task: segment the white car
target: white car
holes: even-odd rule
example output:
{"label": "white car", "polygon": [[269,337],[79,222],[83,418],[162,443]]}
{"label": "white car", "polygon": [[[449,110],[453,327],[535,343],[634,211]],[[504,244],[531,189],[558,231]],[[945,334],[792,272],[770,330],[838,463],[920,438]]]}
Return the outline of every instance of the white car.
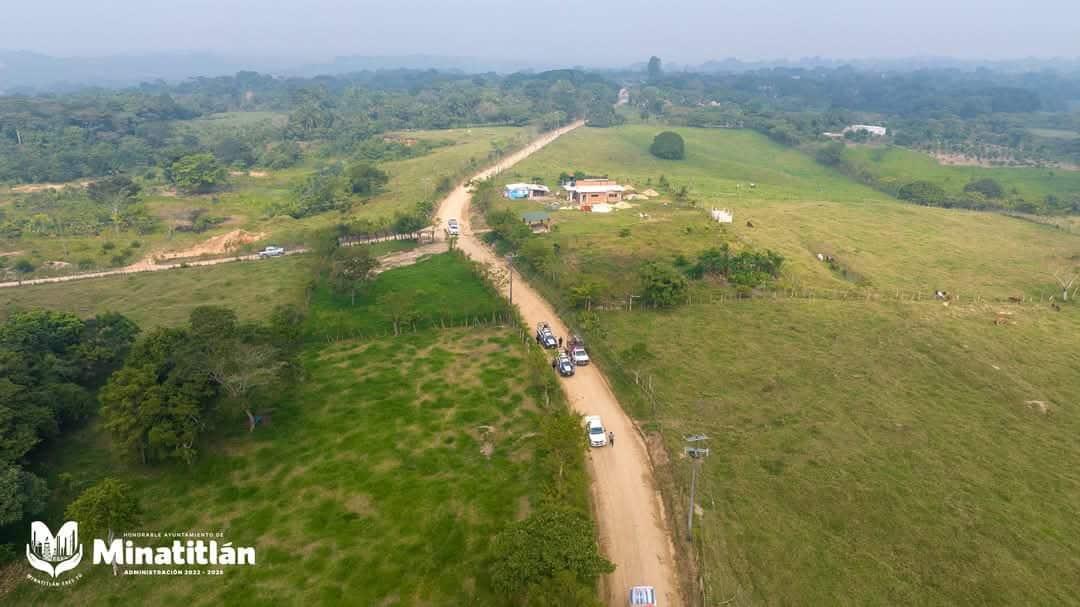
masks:
{"label": "white car", "polygon": [[570,348],[569,354],[575,365],[581,366],[588,365],[590,361],[588,354],[583,346],[578,345]]}
{"label": "white car", "polygon": [[449,236],[456,236],[460,235],[460,226],[457,219],[452,218],[447,220],[447,225],[446,230]]}
{"label": "white car", "polygon": [[608,445],[607,433],[599,416],[587,416],[585,419],[585,426],[590,446],[595,447],[603,447]]}
{"label": "white car", "polygon": [[655,589],[651,586],[635,586],[630,589],[629,600],[630,607],[657,607],[656,594]]}
{"label": "white car", "polygon": [[259,258],[265,258],[281,256],[285,254],[285,248],[278,246],[268,246],[258,253]]}

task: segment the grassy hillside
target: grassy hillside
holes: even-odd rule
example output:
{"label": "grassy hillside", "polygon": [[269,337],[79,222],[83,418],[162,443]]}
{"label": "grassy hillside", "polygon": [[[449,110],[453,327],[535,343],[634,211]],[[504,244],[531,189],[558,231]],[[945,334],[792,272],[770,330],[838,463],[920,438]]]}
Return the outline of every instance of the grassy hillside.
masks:
{"label": "grassy hillside", "polygon": [[[704,568],[706,604],[1055,604],[1071,602],[1077,588],[1069,580],[1080,548],[1077,416],[1070,406],[1079,381],[1080,360],[1072,347],[1080,327],[1077,307],[988,303],[984,299],[1052,293],[1051,268],[1076,268],[1080,241],[1068,232],[995,214],[933,209],[893,201],[818,167],[809,159],[748,132],[680,129],[689,150],[686,162],[660,161],[647,153],[653,127],[584,130],[556,143],[502,178],[510,182],[520,176],[555,177],[562,170],[606,174],[643,190],[663,175],[676,188],[686,184],[696,205],[676,203],[670,193],[631,209],[605,215],[556,210],[554,233],[539,238],[560,246],[553,268],[533,280],[565,304],[570,288],[593,281],[601,282],[613,307],[574,314],[598,361],[643,427],[665,445],[672,461],[660,464],[675,482],[667,493],[678,525],[685,526],[689,477],[684,435],[706,433],[712,452],[699,479],[696,548]],[[673,260],[725,242],[736,248],[773,248],[788,258],[781,279],[752,299],[732,301],[730,288],[714,280],[697,281],[691,289],[697,303],[666,311],[619,311],[628,294],[641,293],[635,272],[646,259]],[[733,208],[736,222],[725,228],[709,221],[702,208]],[[930,299],[935,288],[962,295],[947,305]],[[817,251],[834,255],[846,274],[816,260]],[[813,299],[790,298],[790,292],[817,294]],[[502,206],[522,210],[530,205],[501,201]]]}
{"label": "grassy hillside", "polygon": [[1057,169],[1017,167],[992,168],[988,167],[942,165],[930,155],[898,147],[879,148],[859,146],[848,148],[845,153],[859,168],[866,170],[886,181],[899,185],[918,180],[924,180],[936,183],[954,195],[961,194],[964,186],[977,179],[992,178],[1000,183],[1007,192],[1013,192],[1028,200],[1042,201],[1048,195],[1069,199],[1080,197],[1080,172]]}
{"label": "grassy hillside", "polygon": [[[555,399],[547,410],[528,377],[549,378],[550,369],[531,355],[515,328],[424,329],[397,337],[312,343],[302,356],[303,378],[260,407],[274,411],[269,423],[249,435],[239,418],[208,439],[204,455],[192,467],[141,467],[108,451],[108,437],[94,423],[55,447],[44,473],[57,488],[56,474],[70,472],[80,487],[108,474],[132,482],[144,507],[140,530],[222,530],[230,542],[257,547],[257,567],[229,569],[223,576],[113,577],[107,567],[83,567],[86,576],[75,586],[58,592],[81,605],[146,604],[165,605],[374,605],[502,605],[506,600],[494,591],[489,573],[494,535],[538,506],[548,483],[536,436],[540,417],[566,404]],[[430,262],[381,274],[377,284],[401,280],[400,274],[426,272],[430,280],[459,266],[458,285],[479,305],[495,306],[492,296],[455,256],[441,256],[449,265]],[[24,583],[3,599],[10,605],[54,604],[58,591]],[[60,520],[69,496],[62,490],[55,493],[47,520]],[[588,502],[584,483],[575,491],[576,505]],[[420,297],[396,303],[409,311]],[[309,322],[318,323],[318,301]],[[375,313],[372,306],[356,314]]]}
{"label": "grassy hillside", "polygon": [[[736,247],[769,248],[785,255],[787,270],[780,284],[785,288],[843,291],[867,288],[883,294],[931,295],[936,288],[982,298],[1052,294],[1053,270],[1075,266],[1080,256],[1080,238],[1065,231],[995,214],[920,207],[898,202],[825,169],[803,154],[777,145],[753,132],[728,130],[676,129],[686,140],[687,160],[666,162],[650,155],[647,149],[656,127],[633,126],[614,129],[587,129],[566,136],[499,178],[505,183],[537,175],[554,184],[560,172],[580,170],[590,174],[606,174],[641,191],[656,186],[661,174],[677,189],[687,185],[693,205],[675,203],[670,193],[649,201],[633,201],[637,208],[605,215],[560,211],[552,213],[556,231],[545,237],[561,247],[556,281],[564,290],[592,280],[606,286],[612,300],[625,301],[626,295],[637,293],[635,282],[627,280],[626,269],[650,258],[670,260],[677,254],[689,256],[726,241]],[[708,220],[707,208],[731,208],[736,222],[725,227]],[[847,274],[835,271],[816,259],[818,253],[833,255]],[[517,210],[541,208],[537,205],[503,201],[500,205]]]}
{"label": "grassy hillside", "polygon": [[[1075,308],[1063,313],[1015,307],[1008,325],[992,324],[997,308],[932,304],[762,300],[720,305],[697,305],[668,313],[605,313],[589,336],[622,395],[648,427],[659,428],[670,453],[681,453],[684,434],[707,433],[712,451],[697,485],[701,513],[697,543],[703,556],[709,595],[716,600],[737,598],[736,604],[1059,604],[1071,602],[1077,588],[1069,582],[1080,548],[1080,477],[1080,449],[1074,439],[1080,427],[1072,396],[1080,386],[1080,359],[1072,345],[1080,328]],[[685,512],[689,470],[685,460],[674,460],[670,469],[684,489],[673,498]],[[654,387],[655,405],[634,382],[635,371]]]}
{"label": "grassy hillside", "polygon": [[311,257],[301,255],[256,262],[240,262],[50,284],[0,289],[0,317],[18,309],[44,308],[69,312],[85,317],[108,311],[124,313],[144,328],[155,326],[174,326],[186,322],[192,309],[200,305],[222,305],[235,309],[242,320],[260,320],[266,318],[277,304],[303,304],[305,291],[310,278]]}

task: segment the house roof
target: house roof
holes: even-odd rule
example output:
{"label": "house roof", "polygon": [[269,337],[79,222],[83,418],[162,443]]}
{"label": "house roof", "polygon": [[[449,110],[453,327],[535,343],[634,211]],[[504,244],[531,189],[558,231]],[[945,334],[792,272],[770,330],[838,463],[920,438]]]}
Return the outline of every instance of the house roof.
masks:
{"label": "house roof", "polygon": [[509,190],[528,189],[549,192],[550,190],[548,187],[540,184],[528,183],[513,183],[509,184],[506,184],[505,189]]}
{"label": "house roof", "polygon": [[549,220],[550,216],[547,212],[539,211],[528,212],[522,213],[521,217],[525,222],[532,223],[540,222]]}
{"label": "house roof", "polygon": [[626,190],[622,185],[583,185],[579,186],[575,185],[564,185],[563,189],[570,192],[587,193],[620,192]]}

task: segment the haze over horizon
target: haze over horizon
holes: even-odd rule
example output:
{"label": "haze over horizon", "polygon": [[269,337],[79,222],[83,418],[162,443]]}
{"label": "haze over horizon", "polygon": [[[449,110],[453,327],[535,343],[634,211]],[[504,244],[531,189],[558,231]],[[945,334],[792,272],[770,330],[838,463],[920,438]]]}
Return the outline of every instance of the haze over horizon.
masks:
{"label": "haze over horizon", "polygon": [[872,11],[856,0],[837,0],[822,8],[793,0],[762,0],[754,3],[695,0],[670,6],[610,0],[576,3],[559,0],[487,0],[430,2],[403,0],[388,8],[369,1],[316,0],[276,6],[271,10],[257,0],[190,0],[150,6],[143,0],[104,0],[94,3],[60,0],[50,3],[18,3],[5,9],[5,20],[10,24],[0,48],[69,57],[164,52],[208,52],[239,56],[321,60],[344,55],[381,56],[429,55],[496,59],[523,63],[598,66],[624,65],[657,54],[669,62],[691,64],[732,57],[750,61],[796,59],[805,57],[882,59],[932,56],[984,60],[1080,57],[1080,4],[1063,0],[1042,0],[1021,4],[999,0],[962,0],[950,4],[920,0],[894,5],[875,5]]}

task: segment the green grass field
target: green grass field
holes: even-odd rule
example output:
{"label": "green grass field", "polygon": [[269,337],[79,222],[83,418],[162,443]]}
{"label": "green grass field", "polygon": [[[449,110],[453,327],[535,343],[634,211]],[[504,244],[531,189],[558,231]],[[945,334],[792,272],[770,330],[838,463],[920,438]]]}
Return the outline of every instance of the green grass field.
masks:
{"label": "green grass field", "polygon": [[[997,307],[907,303],[760,300],[695,306],[668,313],[605,313],[589,337],[624,401],[648,427],[659,428],[670,453],[681,453],[685,434],[706,433],[712,450],[698,485],[700,516],[697,539],[712,600],[738,599],[732,604],[920,604],[1066,604],[1075,599],[1074,571],[1080,551],[1080,447],[1074,439],[1080,427],[1072,396],[1080,386],[1080,359],[1072,345],[1080,328],[1075,308],[1061,313],[1027,307],[1012,308],[1009,324],[993,325]],[[685,513],[689,470],[685,459],[675,459],[669,470],[678,480],[677,506]],[[656,406],[634,383],[634,372],[653,385]],[[673,517],[684,528],[686,515]]]}
{"label": "green grass field", "polygon": [[[93,424],[56,446],[44,472],[52,480],[62,471],[73,472],[81,485],[111,474],[133,483],[146,511],[139,528],[149,530],[222,530],[234,544],[257,546],[257,567],[228,569],[224,576],[135,578],[113,577],[107,567],[90,568],[76,587],[60,591],[65,600],[84,605],[144,604],[167,605],[501,605],[488,577],[492,537],[506,525],[529,514],[548,481],[537,461],[535,432],[542,409],[525,380],[536,360],[513,328],[423,329],[397,337],[312,343],[303,355],[304,381],[284,389],[274,403],[271,423],[249,435],[240,419],[212,437],[204,455],[194,466],[146,468],[119,459],[107,449],[107,437]],[[455,256],[444,257],[379,275],[378,284],[422,279],[415,272],[426,273],[430,283],[451,272],[476,306],[493,297]],[[23,583],[4,599],[9,605],[55,604],[58,592]],[[59,521],[68,496],[56,496],[48,516]],[[308,323],[320,323],[318,299]],[[353,311],[357,317],[377,312],[371,306]],[[422,297],[397,303],[411,309]]]}
{"label": "green grass field", "polygon": [[[604,215],[565,211],[552,213],[556,231],[546,237],[561,246],[557,282],[564,289],[590,280],[610,287],[610,300],[621,301],[637,290],[635,282],[627,280],[626,269],[648,259],[671,259],[678,254],[690,256],[726,241],[736,247],[771,248],[785,256],[787,269],[780,283],[783,288],[843,291],[866,287],[880,293],[930,296],[937,289],[991,299],[1018,295],[1047,296],[1053,292],[1053,270],[1076,266],[1080,255],[1080,238],[1066,231],[995,214],[920,207],[898,202],[818,165],[803,153],[777,145],[751,131],[676,129],[686,139],[687,160],[667,161],[652,157],[646,150],[657,127],[638,125],[612,129],[585,129],[568,135],[500,177],[506,183],[536,175],[554,184],[560,171],[582,170],[590,174],[606,174],[641,191],[655,186],[661,173],[676,187],[687,186],[697,206],[670,204],[672,196],[633,202],[639,207]],[[735,211],[735,223],[725,227],[708,220],[707,208],[726,207]],[[817,252],[833,255],[850,273],[845,278],[816,259]],[[526,203],[504,201],[499,204],[521,211],[540,207]],[[639,212],[649,213],[649,219],[639,219]]]}
{"label": "green grass field", "polygon": [[957,195],[963,192],[963,187],[972,181],[983,178],[993,178],[1001,184],[1007,192],[1015,192],[1027,200],[1042,201],[1048,194],[1067,199],[1080,196],[1080,172],[1057,169],[1020,167],[1007,167],[995,168],[987,167],[942,165],[930,155],[898,147],[882,148],[878,147],[858,146],[847,148],[846,155],[859,167],[869,171],[885,181],[899,185],[918,180],[924,180],[936,183],[952,194]]}
{"label": "green grass field", "polygon": [[303,304],[312,262],[309,256],[301,255],[256,262],[238,262],[205,267],[194,267],[52,284],[0,289],[0,317],[18,309],[44,308],[69,312],[85,317],[108,311],[124,313],[144,328],[155,326],[174,326],[186,322],[192,309],[200,305],[221,305],[233,308],[241,319],[262,320],[279,304]]}
{"label": "green grass field", "polygon": [[[653,126],[575,131],[502,177],[507,182],[534,175],[552,179],[562,170],[608,175],[643,190],[663,173],[674,186],[688,185],[698,208],[663,203],[670,195],[608,216],[557,210],[554,233],[543,237],[561,246],[553,276],[535,277],[541,289],[560,300],[573,285],[592,280],[607,284],[616,302],[638,289],[633,271],[643,261],[691,254],[721,242],[780,251],[788,260],[774,297],[767,289],[751,300],[720,299],[729,290],[713,281],[694,283],[696,303],[667,312],[598,310],[577,317],[596,358],[635,417],[662,440],[673,460],[661,465],[680,538],[684,537],[690,469],[682,454],[685,434],[706,433],[712,452],[699,479],[696,548],[703,566],[708,604],[881,604],[1062,604],[1074,601],[1080,539],[1080,449],[1074,440],[1080,421],[1071,405],[1079,380],[1080,358],[1072,346],[1080,326],[1075,304],[1054,312],[1047,306],[972,302],[972,297],[1044,296],[1052,292],[1051,267],[1076,268],[1080,239],[1062,230],[993,214],[924,208],[891,200],[815,165],[812,160],[749,132],[679,129],[689,149],[685,162],[658,161],[646,152]],[[737,221],[724,229],[708,221],[701,207],[733,208]],[[857,283],[832,271],[813,256],[827,252],[863,279]],[[929,301],[938,287],[962,295],[959,304]],[[881,299],[822,299],[842,293],[874,294]],[[784,297],[790,289],[818,293],[814,300]],[[734,184],[754,181],[757,188],[735,190]]]}

